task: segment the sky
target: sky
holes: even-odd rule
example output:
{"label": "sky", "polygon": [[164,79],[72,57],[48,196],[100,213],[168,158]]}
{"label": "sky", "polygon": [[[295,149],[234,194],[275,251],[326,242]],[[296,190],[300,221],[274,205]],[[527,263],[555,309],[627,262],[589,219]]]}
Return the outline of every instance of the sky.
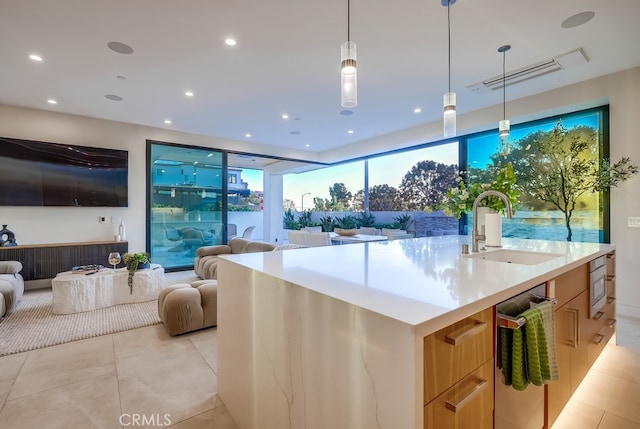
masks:
{"label": "sky", "polygon": [[[344,183],[348,191],[354,194],[359,190],[364,188],[364,161],[356,161],[354,162],[340,165],[305,173],[285,175],[283,188],[284,198],[292,200],[299,209],[302,205],[302,195],[308,192],[312,193],[304,197],[304,207],[313,207],[313,197],[329,199],[329,188],[335,183]],[[369,187],[382,184],[399,187],[403,176],[415,165],[421,160],[433,160],[440,163],[449,164],[458,164],[458,145],[456,141],[452,143],[388,155],[369,159]]]}
{"label": "sky", "polygon": [[[497,151],[498,143],[497,135],[495,130],[469,139],[468,163],[473,167],[477,168],[481,168],[491,164],[490,156]],[[521,139],[530,133],[538,130],[545,131],[550,131],[556,124],[555,120],[547,123],[534,123],[528,126],[513,126],[510,135],[511,142]],[[564,126],[568,129],[570,129],[577,125],[586,125],[598,129],[599,116],[598,112],[585,115],[579,115],[568,118],[562,120]]]}

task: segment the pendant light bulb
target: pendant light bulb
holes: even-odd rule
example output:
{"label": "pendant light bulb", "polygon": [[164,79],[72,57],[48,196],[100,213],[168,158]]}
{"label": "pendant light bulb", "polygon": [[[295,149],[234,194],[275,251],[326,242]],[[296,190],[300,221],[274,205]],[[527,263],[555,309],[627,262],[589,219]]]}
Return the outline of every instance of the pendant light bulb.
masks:
{"label": "pendant light bulb", "polygon": [[451,137],[456,135],[456,93],[451,91],[451,36],[450,13],[450,6],[455,3],[456,0],[441,0],[441,5],[447,7],[448,41],[448,92],[444,93],[443,102],[444,107],[443,112],[444,137]]}
{"label": "pendant light bulb", "polygon": [[347,0],[347,41],[341,44],[341,106],[345,108],[352,108],[357,106],[357,69],[356,44],[350,40],[350,0]]}
{"label": "pendant light bulb", "polygon": [[512,47],[509,45],[504,45],[497,49],[503,56],[503,120],[499,121],[499,150],[502,155],[505,156],[509,154],[511,148],[510,141],[510,121],[506,119],[506,67],[505,69],[506,61],[506,52]]}
{"label": "pendant light bulb", "polygon": [[357,106],[357,71],[356,48],[355,42],[348,41],[341,44],[341,107],[350,108]]}
{"label": "pendant light bulb", "polygon": [[450,137],[455,136],[456,132],[456,93],[452,92],[445,93],[443,98],[444,110],[443,118],[444,122],[444,137]]}

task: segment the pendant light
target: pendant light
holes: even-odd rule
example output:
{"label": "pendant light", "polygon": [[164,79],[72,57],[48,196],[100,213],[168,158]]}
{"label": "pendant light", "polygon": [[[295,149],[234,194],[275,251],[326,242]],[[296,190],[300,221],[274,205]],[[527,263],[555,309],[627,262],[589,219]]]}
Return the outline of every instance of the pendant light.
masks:
{"label": "pendant light", "polygon": [[448,36],[448,92],[444,94],[443,100],[444,108],[443,118],[444,128],[444,137],[451,137],[456,135],[456,96],[455,92],[451,92],[451,37],[450,14],[450,6],[454,4],[456,0],[441,0],[442,6],[447,6]]}
{"label": "pendant light", "polygon": [[357,104],[357,75],[356,52],[356,44],[350,40],[350,0],[347,0],[347,41],[341,44],[341,106],[347,108],[354,108]]}
{"label": "pendant light", "polygon": [[498,52],[503,54],[503,120],[499,121],[499,141],[500,143],[499,150],[502,155],[507,155],[510,151],[510,121],[506,119],[506,70],[505,66],[506,62],[506,52],[512,47],[509,45],[504,45],[498,48]]}

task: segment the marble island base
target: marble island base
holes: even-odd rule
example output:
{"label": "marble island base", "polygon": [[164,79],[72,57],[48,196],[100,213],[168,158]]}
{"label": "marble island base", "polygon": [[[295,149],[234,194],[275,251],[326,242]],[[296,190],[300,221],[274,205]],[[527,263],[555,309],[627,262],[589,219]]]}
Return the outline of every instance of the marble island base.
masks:
{"label": "marble island base", "polygon": [[224,261],[218,280],[218,299],[225,304],[218,313],[218,375],[219,395],[242,429],[259,428],[416,428],[422,426],[422,371],[422,339],[417,343],[411,326],[361,308],[252,270]]}

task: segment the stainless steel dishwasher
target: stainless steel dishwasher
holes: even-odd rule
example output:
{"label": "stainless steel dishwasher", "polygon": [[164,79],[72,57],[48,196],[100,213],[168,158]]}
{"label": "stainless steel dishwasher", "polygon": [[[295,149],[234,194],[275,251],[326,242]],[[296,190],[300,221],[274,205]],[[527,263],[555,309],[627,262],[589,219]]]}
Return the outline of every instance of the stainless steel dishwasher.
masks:
{"label": "stainless steel dishwasher", "polygon": [[[541,429],[544,425],[544,387],[530,384],[522,391],[515,390],[512,386],[504,384],[504,379],[501,369],[495,367],[495,417],[494,428],[499,429]],[[500,329],[514,329],[519,322],[516,316],[529,307],[545,297],[546,289],[545,284],[542,284],[497,305],[496,318],[496,338],[500,338]],[[496,359],[499,363],[498,358],[501,354],[500,341],[496,340]],[[499,309],[507,310],[517,308],[518,310],[508,311],[504,314],[500,314]]]}

